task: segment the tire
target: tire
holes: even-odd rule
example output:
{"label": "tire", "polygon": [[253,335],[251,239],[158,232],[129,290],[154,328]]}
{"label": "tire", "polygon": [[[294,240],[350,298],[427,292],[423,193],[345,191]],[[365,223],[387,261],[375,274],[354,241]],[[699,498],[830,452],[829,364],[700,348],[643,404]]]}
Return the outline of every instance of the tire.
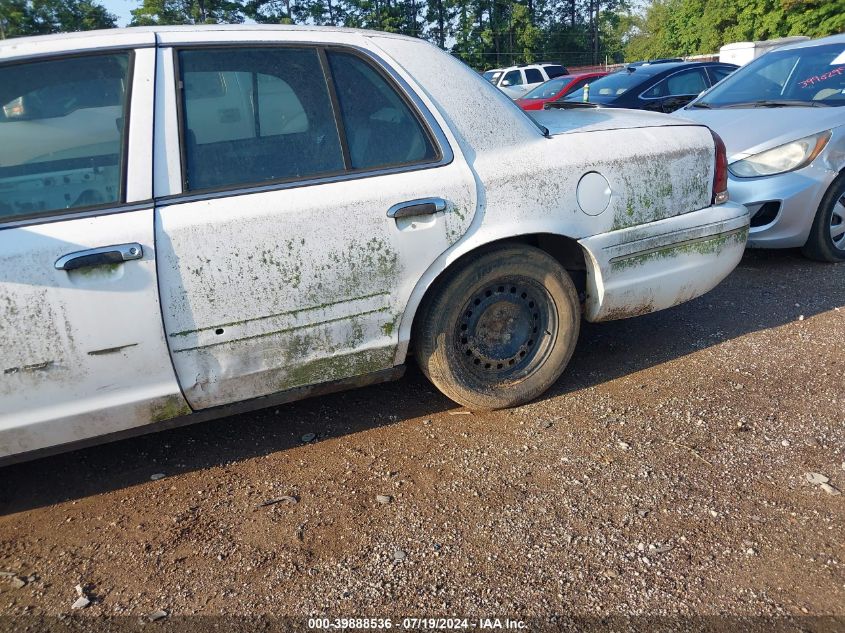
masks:
{"label": "tire", "polygon": [[833,183],[824,196],[817,212],[807,241],[802,250],[803,254],[809,258],[826,262],[840,262],[845,261],[845,174],[841,174]]}
{"label": "tire", "polygon": [[577,341],[580,325],[580,305],[575,287],[570,277],[557,261],[539,249],[528,246],[508,246],[485,252],[466,264],[448,272],[424,303],[413,334],[414,355],[423,372],[438,389],[452,400],[473,410],[489,410],[516,406],[540,396],[557,380],[569,362]]}

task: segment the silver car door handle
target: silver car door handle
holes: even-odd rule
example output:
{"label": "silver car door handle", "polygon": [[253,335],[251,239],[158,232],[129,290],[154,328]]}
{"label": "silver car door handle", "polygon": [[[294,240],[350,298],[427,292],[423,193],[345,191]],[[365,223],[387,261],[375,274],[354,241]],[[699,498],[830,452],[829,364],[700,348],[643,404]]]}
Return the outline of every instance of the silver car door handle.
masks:
{"label": "silver car door handle", "polygon": [[67,254],[59,258],[55,263],[55,268],[59,270],[72,271],[80,268],[121,263],[127,261],[141,259],[143,255],[143,247],[137,243],[126,243],[117,245],[88,249]]}
{"label": "silver car door handle", "polygon": [[436,213],[445,211],[447,207],[446,201],[440,198],[423,198],[404,202],[393,205],[387,212],[388,217],[396,219],[414,216],[427,215],[432,215]]}

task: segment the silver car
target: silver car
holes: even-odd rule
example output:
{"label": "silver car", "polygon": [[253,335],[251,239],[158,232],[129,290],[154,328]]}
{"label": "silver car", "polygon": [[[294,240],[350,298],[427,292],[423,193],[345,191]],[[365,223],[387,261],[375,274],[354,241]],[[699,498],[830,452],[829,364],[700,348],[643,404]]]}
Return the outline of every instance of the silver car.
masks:
{"label": "silver car", "polygon": [[731,199],[746,205],[752,214],[749,246],[764,248],[802,247],[805,256],[824,261],[845,261],[845,34],[785,46],[764,55],[738,70],[675,114],[709,126],[720,135],[726,144],[729,164],[729,189]]}

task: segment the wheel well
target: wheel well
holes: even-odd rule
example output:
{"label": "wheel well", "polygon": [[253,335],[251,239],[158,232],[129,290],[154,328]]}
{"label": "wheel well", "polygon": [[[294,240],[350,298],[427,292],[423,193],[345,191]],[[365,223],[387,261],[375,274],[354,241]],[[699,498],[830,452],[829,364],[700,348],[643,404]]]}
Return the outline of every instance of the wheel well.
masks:
{"label": "wheel well", "polygon": [[[536,247],[554,258],[570,274],[582,304],[585,299],[586,293],[586,263],[583,249],[576,240],[562,235],[541,233],[510,237],[485,244],[463,255],[436,276],[426,291],[415,312],[411,330],[411,338],[413,338],[418,316],[424,311],[428,298],[436,291],[448,272],[464,264],[469,260],[489,251],[505,246],[520,244]],[[409,352],[413,348],[409,345]]]}

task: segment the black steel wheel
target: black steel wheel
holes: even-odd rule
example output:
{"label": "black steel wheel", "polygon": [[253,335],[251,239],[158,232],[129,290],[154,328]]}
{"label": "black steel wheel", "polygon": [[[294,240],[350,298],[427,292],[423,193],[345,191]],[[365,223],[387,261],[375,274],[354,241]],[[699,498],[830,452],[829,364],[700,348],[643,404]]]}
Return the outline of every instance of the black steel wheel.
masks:
{"label": "black steel wheel", "polygon": [[488,252],[447,275],[424,304],[413,336],[414,350],[419,364],[431,381],[451,399],[473,409],[493,409],[514,406],[537,397],[556,381],[568,362],[576,343],[580,324],[580,307],[575,288],[567,272],[551,257],[539,249],[525,246],[511,246]]}

